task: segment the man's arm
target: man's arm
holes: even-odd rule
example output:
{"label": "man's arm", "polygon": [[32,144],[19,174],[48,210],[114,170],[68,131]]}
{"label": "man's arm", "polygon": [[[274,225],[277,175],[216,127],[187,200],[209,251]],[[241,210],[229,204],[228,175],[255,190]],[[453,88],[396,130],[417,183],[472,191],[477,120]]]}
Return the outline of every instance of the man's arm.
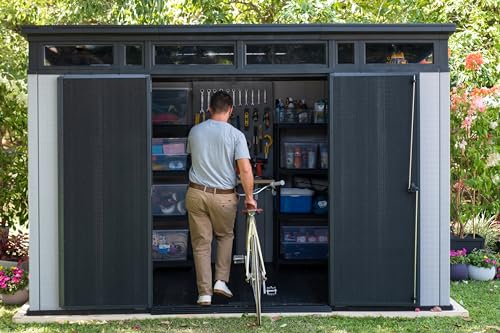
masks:
{"label": "man's arm", "polygon": [[251,165],[250,160],[245,158],[246,159],[238,159],[237,162],[240,175],[240,179],[244,190],[245,196],[245,205],[247,209],[253,209],[257,208],[257,203],[254,199],[253,196],[254,180],[253,173]]}

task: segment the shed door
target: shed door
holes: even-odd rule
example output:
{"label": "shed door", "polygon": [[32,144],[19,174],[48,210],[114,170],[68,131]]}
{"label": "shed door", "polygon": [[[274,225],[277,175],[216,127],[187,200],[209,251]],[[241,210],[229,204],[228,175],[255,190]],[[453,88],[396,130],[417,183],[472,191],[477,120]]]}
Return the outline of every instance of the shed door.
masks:
{"label": "shed door", "polygon": [[[332,305],[336,307],[357,306],[401,306],[413,304],[414,282],[414,247],[416,194],[408,190],[409,180],[410,142],[412,118],[413,75],[367,76],[332,76],[331,81],[332,94],[330,146],[331,154],[330,184],[333,191],[330,199],[331,248]],[[417,152],[414,144],[412,171],[412,182],[416,182]],[[416,131],[413,143],[417,142]],[[414,119],[418,119],[416,109]],[[415,122],[414,129],[419,128]]]}
{"label": "shed door", "polygon": [[97,78],[89,76],[79,77],[66,76],[59,80],[59,103],[60,215],[60,287],[60,303],[63,308],[97,309],[102,308],[144,308],[148,306],[149,238],[149,132],[148,111],[149,78],[142,76],[120,78],[107,76]]}

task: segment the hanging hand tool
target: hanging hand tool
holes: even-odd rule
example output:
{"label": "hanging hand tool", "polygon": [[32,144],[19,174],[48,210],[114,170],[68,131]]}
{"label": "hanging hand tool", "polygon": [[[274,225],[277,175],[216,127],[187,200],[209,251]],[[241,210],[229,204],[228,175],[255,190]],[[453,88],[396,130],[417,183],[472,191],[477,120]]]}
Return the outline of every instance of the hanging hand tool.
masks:
{"label": "hanging hand tool", "polygon": [[263,101],[264,104],[267,104],[267,90],[264,90],[264,94]]}
{"label": "hanging hand tool", "polygon": [[270,110],[267,106],[264,110],[264,114],[263,118],[266,129],[268,129],[270,126]]}
{"label": "hanging hand tool", "polygon": [[213,91],[211,89],[207,89],[207,105],[206,114],[205,113],[203,113],[202,120],[203,121],[207,120],[206,119],[206,115],[207,114],[211,113],[210,112],[209,108],[210,106],[210,101],[211,95],[209,94]]}
{"label": "hanging hand tool", "polygon": [[264,157],[267,161],[270,150],[270,149],[273,143],[273,140],[271,135],[270,134],[266,134],[264,137],[264,141],[266,141],[264,148]]}
{"label": "hanging hand tool", "polygon": [[257,157],[258,153],[258,130],[257,126],[254,126],[253,143],[253,149],[255,157]]}
{"label": "hanging hand tool", "polygon": [[[200,102],[201,106],[200,110],[195,116],[195,125],[197,125],[200,123],[202,116],[205,112],[204,107],[204,89],[200,89]],[[204,116],[203,117],[204,119]]]}
{"label": "hanging hand tool", "polygon": [[236,106],[235,95],[235,89],[232,89],[232,95],[233,105]]}
{"label": "hanging hand tool", "polygon": [[259,153],[262,153],[263,151],[263,139],[264,139],[263,135],[263,131],[262,124],[259,124],[258,127],[258,139]]}
{"label": "hanging hand tool", "polygon": [[257,105],[260,105],[260,89],[258,89],[257,92]]}
{"label": "hanging hand tool", "polygon": [[242,106],[242,102],[241,89],[238,89],[239,101],[239,106]]}
{"label": "hanging hand tool", "polygon": [[249,129],[249,116],[250,118],[249,114],[250,112],[248,108],[245,108],[244,111],[244,129],[247,130]]}
{"label": "hanging hand tool", "polygon": [[259,158],[255,158],[254,162],[254,166],[255,172],[256,177],[262,177],[263,175],[263,171],[264,165],[266,162],[267,161]]}
{"label": "hanging hand tool", "polygon": [[245,89],[245,106],[248,106],[248,89]]}
{"label": "hanging hand tool", "polygon": [[251,92],[251,105],[254,106],[255,105],[254,102],[254,89],[252,89]]}

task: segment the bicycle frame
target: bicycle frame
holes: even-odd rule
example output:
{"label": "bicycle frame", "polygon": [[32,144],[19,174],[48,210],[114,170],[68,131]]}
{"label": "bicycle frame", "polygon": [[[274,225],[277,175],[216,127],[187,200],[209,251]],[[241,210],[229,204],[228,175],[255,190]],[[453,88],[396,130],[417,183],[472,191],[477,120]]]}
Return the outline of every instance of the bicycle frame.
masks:
{"label": "bicycle frame", "polygon": [[252,253],[252,255],[257,255],[258,258],[261,265],[261,269],[263,284],[263,288],[264,294],[266,294],[265,281],[267,280],[265,266],[259,239],[258,234],[256,227],[255,217],[256,211],[249,211],[247,214],[247,228],[246,247],[245,266],[246,277],[246,281],[249,282],[251,277],[250,275],[249,264],[250,266],[249,260],[250,256],[249,255],[251,251],[250,246],[252,238],[255,237],[257,242],[256,241],[257,247],[257,253]]}

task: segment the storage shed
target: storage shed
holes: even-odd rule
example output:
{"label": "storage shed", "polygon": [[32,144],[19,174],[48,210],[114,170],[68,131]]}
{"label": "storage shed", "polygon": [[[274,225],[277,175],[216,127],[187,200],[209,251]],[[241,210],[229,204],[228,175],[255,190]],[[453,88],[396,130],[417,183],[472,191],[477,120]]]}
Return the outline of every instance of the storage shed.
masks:
{"label": "storage shed", "polygon": [[[324,25],[115,26],[25,26],[23,32],[29,42],[28,107],[29,145],[30,313],[129,312],[173,313],[254,312],[251,288],[244,282],[242,266],[233,265],[230,284],[236,295],[230,300],[214,299],[212,307],[196,307],[196,285],[184,201],[190,160],[184,147],[191,126],[208,118],[207,107],[211,94],[221,89],[233,95],[235,110],[231,123],[247,136],[255,170],[261,178],[285,179],[287,189],[258,196],[258,203],[266,211],[257,219],[270,284],[277,285],[277,296],[263,296],[263,312],[327,312],[346,309],[408,309],[438,306],[450,309],[449,286],[449,95],[448,38],[456,27],[447,24],[366,25],[354,24]],[[244,252],[244,218],[240,216],[236,224],[234,254]]]}

